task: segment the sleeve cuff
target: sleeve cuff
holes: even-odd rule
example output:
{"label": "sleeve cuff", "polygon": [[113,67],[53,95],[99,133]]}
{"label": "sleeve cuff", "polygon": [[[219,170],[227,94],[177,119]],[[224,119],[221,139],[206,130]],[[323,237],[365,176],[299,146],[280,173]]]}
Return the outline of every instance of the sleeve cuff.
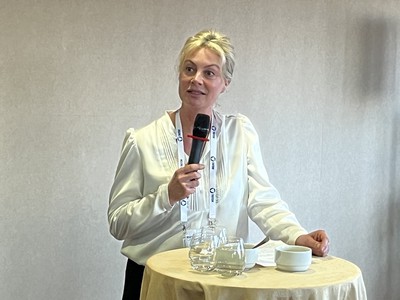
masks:
{"label": "sleeve cuff", "polygon": [[164,184],[159,187],[159,195],[161,202],[162,203],[160,203],[163,209],[168,212],[171,212],[174,207],[175,207],[177,202],[173,205],[170,204],[169,199],[168,188],[168,184]]}

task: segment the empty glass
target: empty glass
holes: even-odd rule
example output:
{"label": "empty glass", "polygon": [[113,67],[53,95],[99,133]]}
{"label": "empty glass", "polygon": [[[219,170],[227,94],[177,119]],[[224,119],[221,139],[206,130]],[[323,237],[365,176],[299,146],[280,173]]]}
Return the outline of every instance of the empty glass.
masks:
{"label": "empty glass", "polygon": [[190,244],[189,256],[192,268],[195,270],[202,272],[207,272],[212,271],[215,267],[215,250],[219,243],[219,237],[211,230],[203,229],[194,233],[191,239]]}
{"label": "empty glass", "polygon": [[236,275],[240,275],[243,271],[245,267],[245,255],[243,239],[235,237],[228,237],[227,241],[219,246],[216,250],[215,257],[215,270],[220,274],[225,277],[231,277]]}

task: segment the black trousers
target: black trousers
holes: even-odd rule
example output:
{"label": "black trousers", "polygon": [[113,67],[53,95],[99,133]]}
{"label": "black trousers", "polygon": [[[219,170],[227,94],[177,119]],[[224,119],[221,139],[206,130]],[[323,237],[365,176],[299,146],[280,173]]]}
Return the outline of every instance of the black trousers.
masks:
{"label": "black trousers", "polygon": [[128,258],[125,274],[125,281],[123,295],[122,300],[139,300],[143,274],[144,272],[144,266],[137,264],[133,261],[129,259]]}

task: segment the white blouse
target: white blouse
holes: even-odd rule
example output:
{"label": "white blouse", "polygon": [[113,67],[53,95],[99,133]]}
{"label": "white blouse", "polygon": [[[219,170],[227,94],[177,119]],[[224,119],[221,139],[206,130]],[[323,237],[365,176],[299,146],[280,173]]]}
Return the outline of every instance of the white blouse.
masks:
{"label": "white blouse", "polygon": [[[128,129],[111,191],[108,213],[111,234],[117,239],[124,240],[121,252],[135,262],[143,265],[150,256],[159,252],[183,247],[183,233],[180,218],[179,202],[172,207],[168,202],[168,184],[178,165],[178,152],[174,125],[167,111],[161,118],[138,130]],[[239,236],[249,243],[250,223],[254,222],[267,237],[293,244],[300,235],[308,233],[300,225],[293,213],[289,211],[287,206],[270,182],[263,162],[257,133],[249,119],[241,114],[224,116],[214,110],[214,116],[218,127],[217,144],[217,225],[227,228],[228,235]],[[207,166],[202,172],[199,186],[191,197],[188,215],[188,225],[192,228],[200,228],[208,223],[209,195],[209,170]],[[208,142],[203,152],[200,162],[208,166],[210,151]]]}

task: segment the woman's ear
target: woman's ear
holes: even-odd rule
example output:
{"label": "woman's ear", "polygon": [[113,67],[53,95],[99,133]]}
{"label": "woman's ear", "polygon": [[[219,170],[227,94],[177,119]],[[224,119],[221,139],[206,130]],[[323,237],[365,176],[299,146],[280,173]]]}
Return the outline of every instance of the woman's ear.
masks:
{"label": "woman's ear", "polygon": [[224,86],[221,92],[221,94],[225,92],[227,89],[230,83],[230,81],[226,79],[225,78],[224,85]]}

